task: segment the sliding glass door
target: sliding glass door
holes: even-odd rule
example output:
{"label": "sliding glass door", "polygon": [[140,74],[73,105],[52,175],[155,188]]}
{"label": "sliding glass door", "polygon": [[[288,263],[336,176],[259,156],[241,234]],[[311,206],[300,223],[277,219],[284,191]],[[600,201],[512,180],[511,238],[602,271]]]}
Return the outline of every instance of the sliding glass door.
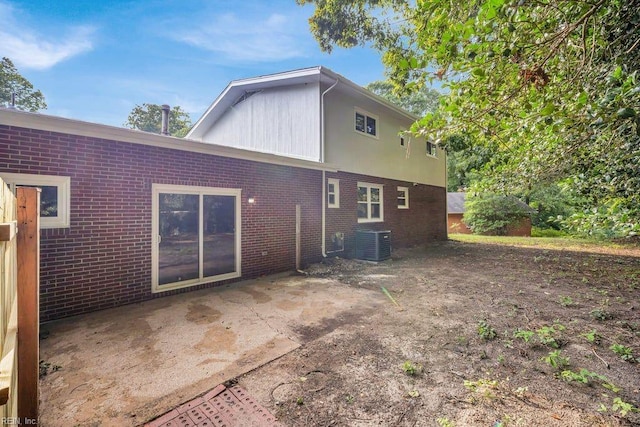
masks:
{"label": "sliding glass door", "polygon": [[153,276],[153,291],[157,292],[231,278],[240,276],[240,190],[200,187],[191,187],[154,184],[153,189]]}

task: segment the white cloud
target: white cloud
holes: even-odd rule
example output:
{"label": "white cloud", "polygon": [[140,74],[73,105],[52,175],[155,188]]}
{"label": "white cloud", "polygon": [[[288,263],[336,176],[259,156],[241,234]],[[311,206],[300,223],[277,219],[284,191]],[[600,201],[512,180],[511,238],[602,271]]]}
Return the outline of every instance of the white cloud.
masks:
{"label": "white cloud", "polygon": [[79,54],[92,50],[93,46],[91,39],[96,29],[89,26],[78,26],[67,29],[65,36],[56,40],[45,34],[41,34],[17,22],[15,9],[6,3],[0,2],[0,20],[3,24],[0,28],[0,55],[10,58],[17,67],[42,70],[50,68],[60,62]]}
{"label": "white cloud", "polygon": [[306,56],[305,49],[307,40],[304,36],[309,34],[300,29],[300,21],[275,12],[263,19],[256,15],[250,16],[243,15],[241,20],[235,13],[227,13],[216,16],[192,30],[177,31],[172,34],[176,40],[223,55],[226,59],[244,62],[270,62]]}

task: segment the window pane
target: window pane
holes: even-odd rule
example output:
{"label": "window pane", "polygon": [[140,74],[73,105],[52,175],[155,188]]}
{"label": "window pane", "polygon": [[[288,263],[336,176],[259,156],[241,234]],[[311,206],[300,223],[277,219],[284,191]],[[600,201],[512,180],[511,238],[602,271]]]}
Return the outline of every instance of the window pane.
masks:
{"label": "window pane", "polygon": [[198,278],[199,274],[199,195],[160,193],[159,198],[159,234],[161,238],[159,246],[159,285]]}
{"label": "window pane", "polygon": [[371,201],[374,202],[379,202],[380,200],[380,189],[376,188],[371,188]]}
{"label": "window pane", "polygon": [[359,201],[357,209],[358,213],[358,218],[368,218],[368,207],[367,203],[360,203]]}
{"label": "window pane", "polygon": [[204,277],[208,277],[228,273],[234,272],[236,268],[235,255],[235,196],[225,196],[203,195],[203,221],[204,233],[203,252]]}
{"label": "window pane", "polygon": [[54,217],[54,218],[58,216],[58,186],[28,185],[23,185],[18,183],[17,186],[24,187],[39,188],[41,189],[40,210],[40,217]]}
{"label": "window pane", "polygon": [[330,193],[334,193],[335,191],[335,187],[333,183],[329,183],[328,186],[328,192]]}
{"label": "window pane", "polygon": [[329,205],[334,205],[335,203],[335,194],[329,194],[328,197],[328,201]]}
{"label": "window pane", "polygon": [[358,201],[361,202],[365,202],[368,200],[367,193],[367,187],[358,187]]}
{"label": "window pane", "polygon": [[365,132],[365,117],[364,115],[357,112],[355,114],[355,128],[356,130],[361,132]]}
{"label": "window pane", "polygon": [[58,186],[41,186],[42,192],[41,190],[40,217],[58,217]]}
{"label": "window pane", "polygon": [[374,118],[368,117],[366,118],[367,126],[367,133],[371,135],[376,135],[376,121]]}
{"label": "window pane", "polygon": [[406,198],[405,193],[405,191],[403,190],[398,190],[397,195],[397,196],[400,200],[401,197],[402,199]]}
{"label": "window pane", "polygon": [[380,204],[378,203],[372,203],[371,206],[371,218],[379,218],[381,217],[380,212]]}

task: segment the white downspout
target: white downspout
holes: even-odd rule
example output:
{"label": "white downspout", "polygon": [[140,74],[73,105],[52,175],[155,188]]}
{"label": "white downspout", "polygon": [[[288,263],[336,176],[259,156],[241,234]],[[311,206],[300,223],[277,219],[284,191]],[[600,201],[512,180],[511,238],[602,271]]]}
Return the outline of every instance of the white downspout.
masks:
{"label": "white downspout", "polygon": [[[320,135],[321,148],[320,159],[321,163],[325,163],[325,125],[324,96],[330,91],[339,83],[339,79],[336,78],[336,82],[321,94],[321,102],[320,106],[321,112]],[[323,168],[322,175],[322,216],[321,214],[322,222],[322,241],[321,248],[322,256],[326,258],[327,257],[326,252],[326,172]]]}

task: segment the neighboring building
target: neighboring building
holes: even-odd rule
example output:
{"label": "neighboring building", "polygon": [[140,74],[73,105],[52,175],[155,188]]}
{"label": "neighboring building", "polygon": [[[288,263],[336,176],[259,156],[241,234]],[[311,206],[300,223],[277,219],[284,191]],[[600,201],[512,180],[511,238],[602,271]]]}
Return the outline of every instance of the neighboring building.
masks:
{"label": "neighboring building", "polygon": [[[466,193],[462,192],[449,192],[447,195],[447,218],[448,232],[452,234],[471,234],[474,232],[464,223],[463,218],[465,211],[465,207]],[[505,235],[510,236],[521,236],[530,237],[532,225],[531,220],[531,214],[536,211],[513,196],[504,196],[507,197],[513,197],[515,202],[519,207],[518,211],[521,215],[519,219],[507,227]]]}
{"label": "neighboring building", "polygon": [[184,139],[0,108],[0,176],[11,185],[36,185],[42,188],[41,275],[41,317],[43,321],[261,275],[291,270],[331,255],[352,256],[356,229],[391,230],[394,248],[446,239],[445,154],[431,144],[400,135],[417,118],[323,67],[318,67],[232,82]]}
{"label": "neighboring building", "polygon": [[462,192],[447,192],[447,219],[448,233],[453,234],[473,234],[472,230],[463,222],[463,218],[465,210],[465,201],[466,193]]}

